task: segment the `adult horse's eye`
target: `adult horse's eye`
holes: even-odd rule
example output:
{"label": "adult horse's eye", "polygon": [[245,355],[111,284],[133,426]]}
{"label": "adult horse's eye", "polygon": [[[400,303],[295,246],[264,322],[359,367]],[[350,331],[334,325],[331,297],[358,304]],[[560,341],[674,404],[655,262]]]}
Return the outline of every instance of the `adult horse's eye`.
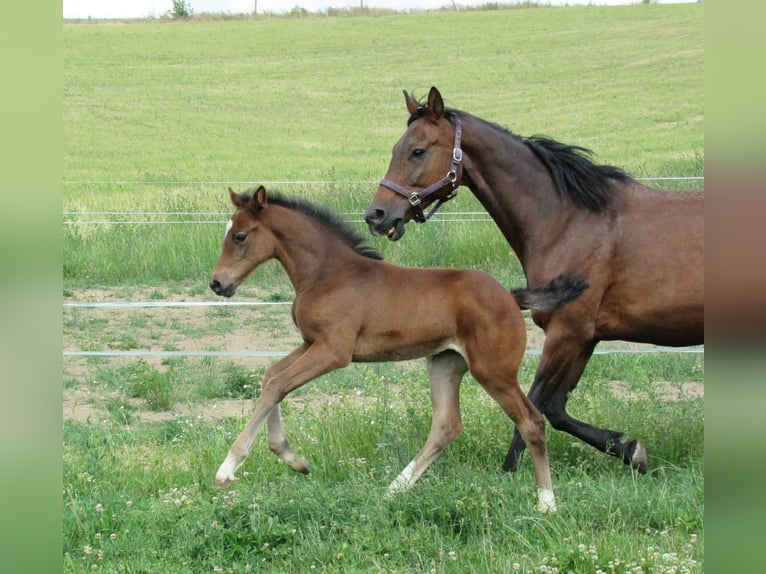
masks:
{"label": "adult horse's eye", "polygon": [[233,239],[235,244],[240,244],[244,243],[247,237],[247,233],[243,232],[239,232],[234,235]]}
{"label": "adult horse's eye", "polygon": [[422,148],[415,148],[412,153],[413,157],[420,157],[425,154],[425,152],[426,150]]}

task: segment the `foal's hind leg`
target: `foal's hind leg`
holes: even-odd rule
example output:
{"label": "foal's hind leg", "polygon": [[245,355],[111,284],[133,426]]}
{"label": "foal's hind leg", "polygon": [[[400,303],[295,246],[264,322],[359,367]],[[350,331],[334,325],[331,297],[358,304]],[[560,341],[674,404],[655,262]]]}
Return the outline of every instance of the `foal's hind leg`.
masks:
{"label": "foal's hind leg", "polygon": [[427,441],[415,457],[391,484],[386,494],[388,498],[411,487],[448,444],[458,436],[462,429],[462,424],[459,406],[459,386],[463,376],[467,370],[467,365],[460,355],[451,351],[447,351],[427,359],[427,366],[430,379],[431,398],[433,409],[431,429]]}
{"label": "foal's hind leg", "polygon": [[508,368],[506,372],[494,371],[489,377],[487,372],[481,372],[472,365],[472,373],[488,393],[501,407],[508,416],[514,421],[516,428],[527,445],[531,453],[538,492],[538,509],[543,512],[556,511],[556,505],[547,453],[545,434],[545,424],[543,416],[522,392],[515,374]]}

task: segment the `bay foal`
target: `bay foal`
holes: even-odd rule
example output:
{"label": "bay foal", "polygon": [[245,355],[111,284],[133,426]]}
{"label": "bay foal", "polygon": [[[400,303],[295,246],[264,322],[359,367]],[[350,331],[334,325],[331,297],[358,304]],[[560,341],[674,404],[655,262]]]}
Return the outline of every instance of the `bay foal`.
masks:
{"label": "bay foal", "polygon": [[588,286],[578,277],[560,277],[541,289],[510,292],[487,274],[472,270],[408,268],[384,262],[374,250],[363,245],[361,238],[326,210],[312,204],[267,193],[263,186],[240,195],[228,190],[236,210],[228,224],[221,254],[210,279],[210,287],[217,295],[231,297],[244,279],[260,264],[275,257],[282,264],[296,291],[291,315],[302,336],[302,345],[267,369],[252,417],[231,447],[215,478],[219,487],[231,484],[237,469],[246,461],[258,433],[266,423],[269,448],[297,472],[308,473],[308,461],[293,451],[283,431],[279,404],[291,391],[324,374],[356,362],[384,362],[426,357],[430,381],[433,415],[430,433],[424,446],[388,488],[388,496],[410,487],[462,429],[458,388],[468,370],[513,421],[531,452],[538,493],[539,508],[543,511],[556,510],[547,455],[543,417],[522,392],[516,377],[526,346],[526,329],[519,305],[550,310],[575,298]]}

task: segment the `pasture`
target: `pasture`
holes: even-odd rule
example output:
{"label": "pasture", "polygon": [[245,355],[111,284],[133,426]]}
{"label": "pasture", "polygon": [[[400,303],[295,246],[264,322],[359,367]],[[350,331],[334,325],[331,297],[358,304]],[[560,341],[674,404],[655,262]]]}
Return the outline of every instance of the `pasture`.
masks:
{"label": "pasture", "polygon": [[[216,490],[213,473],[248,415],[270,357],[225,356],[225,352],[287,352],[299,342],[287,306],[64,308],[64,350],[132,352],[157,350],[158,356],[64,356],[64,572],[574,572],[637,573],[702,572],[704,559],[704,355],[630,352],[637,348],[620,342],[599,347],[624,352],[594,356],[570,402],[572,415],[640,437],[649,451],[649,471],[644,477],[564,434],[548,431],[550,460],[559,511],[553,516],[537,514],[530,457],[525,455],[515,476],[499,470],[514,428],[470,377],[460,390],[464,431],[410,492],[385,502],[385,489],[422,444],[431,424],[427,377],[423,362],[352,366],[306,386],[282,405],[287,435],[312,466],[309,477],[292,473],[269,450],[261,436],[232,489]],[[640,177],[702,177],[704,161],[703,4],[489,10],[162,22],[64,24],[63,225],[65,303],[96,301],[200,302],[214,300],[207,286],[230,211],[226,186],[241,191],[255,183],[322,202],[344,213],[367,234],[361,219],[406,122],[402,88],[422,96],[435,84],[451,105],[499,123],[524,136],[539,133],[595,150],[598,162],[615,164]],[[507,243],[468,192],[464,191],[430,223],[407,231],[416,236],[398,244],[368,237],[388,260],[410,265],[472,267],[489,272],[508,288],[523,286],[523,274]],[[239,290],[235,301],[286,302],[294,296],[281,268],[272,263],[257,271]],[[532,352],[522,362],[521,385],[530,383],[538,359]],[[699,179],[654,182],[671,189],[703,185]],[[541,334],[527,318],[530,350],[540,349]]]}

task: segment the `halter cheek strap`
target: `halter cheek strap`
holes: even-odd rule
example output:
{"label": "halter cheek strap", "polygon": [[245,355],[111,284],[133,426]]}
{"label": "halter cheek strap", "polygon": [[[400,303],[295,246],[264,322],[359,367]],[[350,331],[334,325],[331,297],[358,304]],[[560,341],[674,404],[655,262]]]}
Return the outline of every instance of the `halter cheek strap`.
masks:
{"label": "halter cheek strap", "polygon": [[[455,126],[455,139],[453,149],[451,166],[446,176],[420,191],[410,189],[384,178],[380,181],[381,185],[407,198],[414,211],[413,219],[418,223],[424,223],[433,216],[444,203],[457,195],[459,184],[458,177],[463,157],[463,153],[461,148],[462,128],[460,120],[456,117]],[[421,206],[421,202],[432,194],[445,188],[449,188],[449,193],[445,196],[438,199],[434,207],[425,215]]]}

